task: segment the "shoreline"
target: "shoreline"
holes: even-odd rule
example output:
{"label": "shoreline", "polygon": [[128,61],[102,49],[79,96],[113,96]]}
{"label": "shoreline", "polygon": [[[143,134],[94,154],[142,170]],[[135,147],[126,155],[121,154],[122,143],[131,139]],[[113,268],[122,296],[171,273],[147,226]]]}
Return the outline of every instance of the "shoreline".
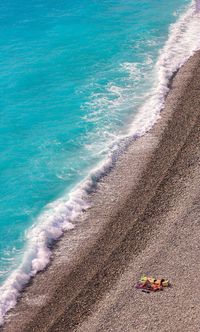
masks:
{"label": "shoreline", "polygon": [[[196,52],[179,71],[170,85],[171,89],[167,97],[164,109],[159,120],[147,134],[131,144],[126,151],[120,158],[113,170],[99,182],[97,191],[91,195],[93,207],[81,217],[78,227],[66,234],[55,246],[53,254],[53,260],[46,271],[38,274],[23,292],[20,300],[15,308],[11,310],[6,319],[6,323],[0,331],[53,331],[96,331],[100,330],[111,331],[113,327],[115,331],[143,331],[145,325],[154,332],[153,325],[156,331],[173,331],[173,319],[167,319],[168,328],[165,324],[159,325],[166,314],[162,309],[155,326],[155,319],[149,311],[149,304],[155,300],[155,305],[167,301],[171,303],[174,291],[176,294],[174,276],[182,278],[170,265],[168,261],[168,268],[156,269],[163,251],[165,260],[171,247],[167,236],[176,232],[181,233],[183,228],[177,225],[178,216],[186,215],[185,219],[193,213],[189,210],[188,214],[184,211],[186,202],[193,207],[193,199],[197,207],[198,182],[191,182],[192,188],[191,193],[185,190],[191,180],[198,179],[198,143],[200,140],[198,126],[200,99],[198,95],[200,84],[200,52]],[[137,278],[140,274],[146,272],[160,274],[171,279],[175,288],[157,295],[152,294],[148,298],[134,289]],[[148,311],[151,319],[142,315],[142,319],[138,318],[139,311],[134,308],[139,305]],[[180,324],[180,330],[184,331],[187,321],[183,316]],[[119,312],[123,311],[126,306],[127,310],[125,317],[118,317]],[[191,149],[192,143],[196,147],[194,159]],[[180,252],[172,259],[179,263]],[[177,250],[184,244],[177,239]],[[180,301],[185,300],[184,294],[178,294]],[[121,294],[125,289],[129,290],[128,295]],[[186,235],[191,226],[186,224]],[[157,266],[155,262],[151,256],[156,256]],[[122,301],[124,306],[117,308]],[[185,159],[180,155],[185,153]],[[192,134],[196,139],[191,140]],[[144,263],[149,256],[145,267]],[[134,306],[130,307],[131,300]],[[196,224],[194,230],[197,234]],[[194,274],[192,269],[190,277]],[[113,296],[108,296],[113,292]]]}

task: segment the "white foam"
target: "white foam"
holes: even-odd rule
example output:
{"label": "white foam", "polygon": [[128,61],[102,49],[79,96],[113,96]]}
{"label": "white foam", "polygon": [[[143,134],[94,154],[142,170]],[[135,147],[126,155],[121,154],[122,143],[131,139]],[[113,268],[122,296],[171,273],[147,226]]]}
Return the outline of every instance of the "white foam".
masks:
{"label": "white foam", "polygon": [[200,40],[199,36],[200,30],[200,1],[193,1],[186,13],[180,17],[178,21],[170,27],[169,38],[161,52],[155,68],[155,81],[154,86],[151,91],[150,90],[146,96],[146,102],[139,111],[134,121],[131,126],[129,134],[133,133],[140,136],[147,132],[159,117],[160,116],[160,112],[163,108],[166,96],[169,90],[168,86],[169,80],[176,71],[200,48]]}
{"label": "white foam", "polygon": [[[92,189],[98,179],[108,172],[115,162],[117,156],[127,143],[127,137],[133,138],[143,135],[156,121],[164,104],[165,97],[168,91],[168,83],[171,76],[200,46],[199,31],[200,33],[200,18],[198,12],[200,8],[200,3],[193,1],[186,13],[175,24],[171,26],[169,38],[164,48],[161,52],[155,70],[156,83],[152,90],[147,95],[148,99],[141,109],[130,129],[129,135],[114,143],[113,149],[115,153],[109,155],[106,161],[105,161],[89,174],[88,178],[83,181],[70,195],[62,198],[48,205],[34,226],[27,232],[27,249],[22,262],[19,268],[13,272],[0,289],[0,325],[3,324],[5,313],[15,305],[20,292],[30,279],[39,271],[43,270],[49,262],[51,256],[51,252],[49,246],[53,240],[57,240],[66,230],[70,230],[74,227],[73,223],[84,209],[85,211],[89,206],[86,200],[86,196]],[[115,87],[111,87],[111,92],[120,93]],[[134,71],[137,69],[133,66],[130,70]]]}

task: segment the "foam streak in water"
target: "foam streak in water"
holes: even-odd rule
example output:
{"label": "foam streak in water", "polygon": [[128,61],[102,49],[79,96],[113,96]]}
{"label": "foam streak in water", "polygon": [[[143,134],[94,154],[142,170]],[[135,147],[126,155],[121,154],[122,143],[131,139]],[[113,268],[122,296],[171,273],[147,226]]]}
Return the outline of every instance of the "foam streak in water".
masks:
{"label": "foam streak in water", "polygon": [[193,1],[187,12],[183,15],[180,18],[176,23],[171,26],[168,40],[161,52],[155,70],[155,77],[156,75],[155,83],[153,88],[146,97],[147,102],[143,105],[130,129],[130,133],[137,133],[137,136],[141,136],[150,129],[155,122],[160,116],[160,111],[163,110],[165,98],[169,90],[168,84],[170,79],[175,72],[200,48],[200,41],[199,37],[200,27],[200,14],[198,9],[200,5],[199,0],[197,2]]}

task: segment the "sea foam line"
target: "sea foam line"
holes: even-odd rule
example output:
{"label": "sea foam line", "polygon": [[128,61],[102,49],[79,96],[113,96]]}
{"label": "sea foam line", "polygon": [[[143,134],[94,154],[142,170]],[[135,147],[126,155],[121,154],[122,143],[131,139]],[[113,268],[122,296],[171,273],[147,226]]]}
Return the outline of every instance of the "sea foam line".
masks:
{"label": "sea foam line", "polygon": [[156,77],[154,87],[150,90],[146,96],[147,103],[145,102],[135,119],[130,129],[129,134],[134,133],[138,136],[141,136],[150,129],[160,116],[160,113],[164,106],[166,96],[169,91],[169,81],[172,76],[196,51],[200,49],[200,41],[199,37],[200,29],[200,0],[193,0],[186,13],[182,15],[176,23],[170,26],[169,37],[163,49],[161,50],[160,55],[155,67]]}
{"label": "sea foam line", "polygon": [[172,74],[180,68],[196,50],[200,49],[200,39],[198,38],[200,30],[200,17],[199,13],[200,7],[200,0],[192,2],[185,14],[181,16],[177,22],[171,26],[169,33],[169,38],[161,52],[155,68],[155,85],[147,96],[147,101],[141,108],[129,131],[128,135],[117,140],[112,147],[112,152],[105,161],[90,173],[88,177],[77,187],[70,193],[69,197],[64,197],[55,201],[47,206],[44,213],[38,218],[37,223],[27,234],[27,249],[24,255],[23,260],[19,268],[11,274],[11,275],[0,288],[0,325],[3,324],[5,315],[16,303],[21,290],[22,290],[31,278],[46,267],[50,260],[51,254],[50,245],[53,240],[57,240],[65,231],[74,228],[73,222],[80,216],[81,212],[89,207],[87,200],[87,196],[95,185],[97,181],[111,169],[115,163],[119,154],[131,141],[143,135],[149,130],[159,117],[164,105],[165,98],[169,90],[168,84]]}

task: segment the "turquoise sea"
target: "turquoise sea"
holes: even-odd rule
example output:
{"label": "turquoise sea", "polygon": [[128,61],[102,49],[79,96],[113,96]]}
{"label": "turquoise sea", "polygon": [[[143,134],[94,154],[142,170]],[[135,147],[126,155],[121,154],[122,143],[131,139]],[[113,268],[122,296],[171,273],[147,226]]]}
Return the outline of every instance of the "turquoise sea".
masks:
{"label": "turquoise sea", "polygon": [[1,69],[0,82],[0,284],[0,324],[6,311],[15,304],[18,293],[31,276],[45,267],[49,260],[51,253],[48,246],[52,239],[57,239],[63,231],[73,227],[73,221],[87,204],[83,197],[102,174],[111,168],[118,150],[125,145],[127,140],[143,134],[158,118],[166,94],[168,90],[167,85],[170,77],[200,45],[198,38],[200,28],[197,2],[189,0],[89,0],[59,0],[34,0],[26,1],[2,0],[0,4],[0,65]]}

